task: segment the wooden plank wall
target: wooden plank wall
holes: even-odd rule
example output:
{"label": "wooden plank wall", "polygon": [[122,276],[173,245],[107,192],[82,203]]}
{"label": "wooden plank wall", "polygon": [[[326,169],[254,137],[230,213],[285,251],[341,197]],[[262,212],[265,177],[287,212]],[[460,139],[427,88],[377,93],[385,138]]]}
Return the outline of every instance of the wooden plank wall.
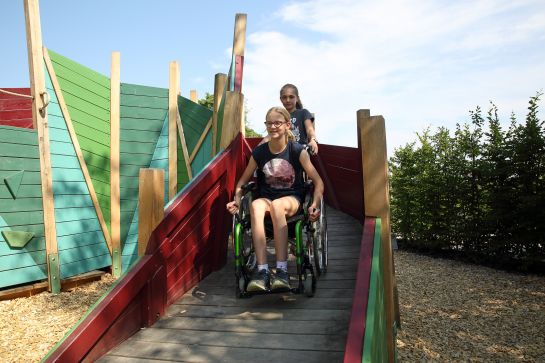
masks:
{"label": "wooden plank wall", "polygon": [[49,50],[51,60],[76,132],[83,156],[85,160],[106,224],[110,229],[110,125],[109,121],[110,113],[110,85],[109,78],[59,54]]}
{"label": "wooden plank wall", "polygon": [[[27,98],[21,97],[0,92],[0,125],[6,126],[10,126],[33,129],[32,110],[32,100]],[[30,95],[30,88],[3,88],[4,90],[15,93]]]}
{"label": "wooden plank wall", "polygon": [[168,115],[168,89],[151,87],[122,83],[121,88],[120,127],[120,184],[121,206],[121,227],[122,257],[123,271],[137,259],[137,236],[138,230],[137,226],[138,216],[137,210],[138,194],[138,177],[140,168],[149,168],[151,163],[166,119]]}
{"label": "wooden plank wall", "polygon": [[[0,288],[46,279],[47,273],[43,218],[43,208],[41,194],[40,165],[38,147],[38,140],[36,131],[23,128],[0,126],[0,231],[5,230],[25,231],[35,233],[33,237],[24,248],[11,248],[0,233]],[[23,179],[14,200],[6,185],[4,179],[24,169]]]}
{"label": "wooden plank wall", "polygon": [[[193,178],[201,171],[211,159],[211,139],[207,141],[206,138],[210,132],[211,128],[209,127],[203,143],[199,145],[199,141],[203,133],[207,128],[213,112],[209,109],[184,97],[178,96],[178,108],[179,110],[189,155],[191,155],[195,152],[198,152],[191,164]],[[189,180],[183,154],[180,143],[178,141],[178,190],[180,190],[187,184]],[[207,156],[202,154],[208,153]],[[196,151],[196,146],[199,149]]]}
{"label": "wooden plank wall", "polygon": [[105,237],[100,225],[82,170],[54,89],[48,72],[45,73],[46,89],[50,96],[50,102],[47,108],[48,116],[50,141],[54,204],[59,258],[60,263],[61,279],[109,266],[111,265],[111,259]]}
{"label": "wooden plank wall", "polygon": [[[153,154],[149,167],[152,168],[159,168],[165,171],[164,201],[165,205],[168,203],[168,175],[169,171],[168,156],[168,117],[165,117],[164,123]],[[124,243],[122,265],[122,271],[126,271],[138,258],[138,232],[139,208],[137,203],[132,219],[127,236]]]}

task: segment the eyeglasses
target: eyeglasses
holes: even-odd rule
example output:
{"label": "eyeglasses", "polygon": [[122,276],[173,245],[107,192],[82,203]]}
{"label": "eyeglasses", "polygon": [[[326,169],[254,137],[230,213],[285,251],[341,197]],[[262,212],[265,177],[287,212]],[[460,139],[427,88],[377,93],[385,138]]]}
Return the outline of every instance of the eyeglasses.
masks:
{"label": "eyeglasses", "polygon": [[264,122],[265,126],[268,128],[272,128],[274,126],[276,128],[280,127],[281,125],[287,123],[285,122],[278,121],[275,121],[271,122]]}

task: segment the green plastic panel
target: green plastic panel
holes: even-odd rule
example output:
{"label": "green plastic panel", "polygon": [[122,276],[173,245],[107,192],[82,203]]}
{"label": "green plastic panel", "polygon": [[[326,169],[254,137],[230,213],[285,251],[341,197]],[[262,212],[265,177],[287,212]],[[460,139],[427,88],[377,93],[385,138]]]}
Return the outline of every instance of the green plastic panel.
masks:
{"label": "green plastic panel", "polygon": [[[96,210],[92,202],[89,190],[84,178],[83,172],[79,164],[69,163],[67,167],[64,163],[65,157],[77,158],[75,149],[68,134],[65,120],[60,111],[60,107],[48,73],[46,71],[46,86],[51,98],[48,108],[48,116],[51,139],[50,144],[54,202],[58,250],[58,258],[60,258],[60,278],[65,278],[109,266],[112,264],[105,238],[100,226]],[[81,238],[81,236],[93,231],[98,232],[92,240]],[[102,208],[102,212],[109,215],[109,199],[106,208]],[[102,181],[95,180],[94,184],[96,188],[104,184]],[[101,195],[97,193],[100,205]],[[71,203],[67,204],[67,199],[72,199]],[[63,141],[62,137],[69,137]]]}
{"label": "green plastic panel", "polygon": [[[86,164],[93,167],[88,169],[92,182],[97,194],[98,201],[108,228],[110,227],[110,124],[109,120],[110,110],[110,83],[109,78],[53,51],[49,50],[49,54],[73,124]],[[60,108],[53,111],[48,108],[48,113],[62,118]],[[98,181],[102,182],[99,186]]]}

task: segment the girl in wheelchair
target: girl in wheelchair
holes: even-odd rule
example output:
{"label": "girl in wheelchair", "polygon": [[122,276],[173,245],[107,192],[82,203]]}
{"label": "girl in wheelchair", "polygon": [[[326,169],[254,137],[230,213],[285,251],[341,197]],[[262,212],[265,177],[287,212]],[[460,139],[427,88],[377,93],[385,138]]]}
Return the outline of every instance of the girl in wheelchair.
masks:
{"label": "girl in wheelchair", "polygon": [[[283,291],[290,288],[287,264],[288,254],[288,233],[287,218],[293,216],[302,210],[305,197],[303,170],[314,184],[312,204],[308,208],[308,217],[311,222],[318,219],[321,211],[318,207],[322,198],[324,188],[323,183],[318,173],[312,164],[308,153],[302,146],[293,140],[293,135],[290,129],[290,114],[283,107],[273,107],[267,112],[265,124],[267,129],[269,141],[258,146],[252,151],[252,155],[246,168],[236,186],[234,201],[227,203],[226,208],[233,215],[238,212],[243,192],[243,187],[250,179],[257,168],[257,197],[252,202],[250,208],[252,236],[257,263],[257,268],[246,288],[248,292],[277,291]],[[270,215],[273,227],[274,243],[276,255],[276,273],[272,278],[267,261],[265,219],[266,214]]]}

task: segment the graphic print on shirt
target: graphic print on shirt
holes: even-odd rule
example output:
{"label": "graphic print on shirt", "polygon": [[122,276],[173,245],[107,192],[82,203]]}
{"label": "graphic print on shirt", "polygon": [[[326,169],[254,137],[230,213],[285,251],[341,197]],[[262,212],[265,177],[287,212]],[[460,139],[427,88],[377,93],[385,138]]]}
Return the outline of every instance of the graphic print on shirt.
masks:
{"label": "graphic print on shirt", "polygon": [[296,124],[297,119],[298,118],[294,117],[292,118],[291,119],[291,130],[294,135],[295,139],[295,141],[299,142],[300,138],[300,133],[299,129]]}
{"label": "graphic print on shirt", "polygon": [[294,184],[295,178],[295,171],[292,165],[286,160],[278,158],[274,158],[276,159],[272,159],[264,165],[262,170],[265,177],[265,181],[271,188],[275,189],[279,189],[290,188]]}

